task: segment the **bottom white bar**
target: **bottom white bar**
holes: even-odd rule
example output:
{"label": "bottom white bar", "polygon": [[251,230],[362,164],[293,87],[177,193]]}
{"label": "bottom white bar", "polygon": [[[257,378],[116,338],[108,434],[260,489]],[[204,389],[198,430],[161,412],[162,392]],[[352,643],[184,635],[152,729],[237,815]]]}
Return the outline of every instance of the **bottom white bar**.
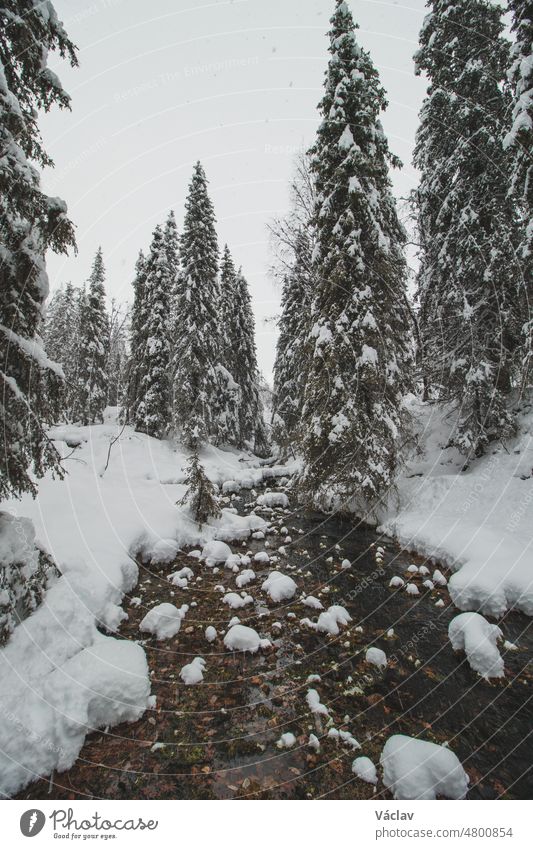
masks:
{"label": "bottom white bar", "polygon": [[29,802],[5,801],[1,809],[3,846],[27,846],[31,838],[35,837],[35,848],[67,843],[132,846],[180,847],[186,841],[202,849],[233,849],[244,846],[250,849],[284,849],[293,845],[300,847],[384,847],[494,846],[519,848],[532,846],[529,802],[429,802],[293,801],[246,801],[239,803],[224,801],[87,801],[63,802],[40,800],[32,808]]}

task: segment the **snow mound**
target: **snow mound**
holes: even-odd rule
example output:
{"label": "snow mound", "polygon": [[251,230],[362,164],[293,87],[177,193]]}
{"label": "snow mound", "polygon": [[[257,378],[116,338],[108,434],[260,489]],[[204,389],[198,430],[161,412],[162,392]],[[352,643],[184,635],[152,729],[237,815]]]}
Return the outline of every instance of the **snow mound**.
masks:
{"label": "snow mound", "polygon": [[449,622],[448,635],[454,651],[464,651],[472,669],[486,679],[501,677],[505,676],[503,660],[497,647],[497,640],[503,636],[500,628],[496,625],[491,624],[480,614],[472,612],[460,614]]}
{"label": "snow mound", "polygon": [[271,645],[269,639],[261,639],[256,631],[249,627],[240,624],[236,624],[229,629],[224,638],[224,645],[231,651],[237,651],[255,653],[261,648],[265,648]]}
{"label": "snow mound", "polygon": [[371,647],[367,649],[365,657],[365,661],[380,668],[385,668],[387,665],[387,659],[386,655],[384,651],[376,647]]}
{"label": "snow mound", "polygon": [[268,563],[270,562],[270,558],[267,552],[263,551],[255,554],[254,559],[255,562],[260,563]]}
{"label": "snow mound", "polygon": [[205,636],[208,641],[210,643],[214,641],[217,637],[217,633],[216,629],[212,626],[208,626],[205,630]]}
{"label": "snow mound", "polygon": [[262,585],[262,590],[266,591],[272,600],[276,603],[293,598],[297,590],[297,586],[295,582],[292,578],[277,571],[272,571]]}
{"label": "snow mound", "polygon": [[183,618],[188,610],[188,606],[184,605],[179,609],[174,605],[170,603],[161,603],[148,612],[139,625],[141,631],[153,634],[157,640],[162,640],[171,638],[179,632]]}
{"label": "snow mound", "polygon": [[248,584],[256,578],[255,572],[251,569],[245,569],[236,577],[236,586],[240,589]]}
{"label": "snow mound", "polygon": [[162,563],[168,563],[175,559],[180,549],[178,543],[173,539],[162,539],[155,543],[152,549],[151,561],[155,564]]}
{"label": "snow mound", "polygon": [[223,598],[223,603],[227,604],[231,609],[238,609],[243,607],[249,604],[253,603],[253,598],[249,595],[245,595],[243,598],[234,592],[231,592],[226,594]]}
{"label": "snow mound", "polygon": [[215,565],[219,563],[225,563],[232,554],[231,548],[225,543],[219,540],[211,540],[203,547],[201,557],[206,561],[207,565]]}
{"label": "snow mound", "polygon": [[404,580],[400,577],[398,576],[394,576],[390,579],[389,586],[389,587],[394,588],[402,588],[405,584]]}
{"label": "snow mound", "polygon": [[387,740],[382,753],[380,761],[383,768],[383,783],[394,795],[394,799],[418,799],[431,800],[439,796],[451,799],[463,799],[467,792],[469,779],[456,755],[449,749],[443,746],[403,735],[394,735]]}
{"label": "snow mound", "polygon": [[375,785],[378,783],[378,777],[376,768],[373,762],[368,757],[360,756],[353,761],[352,766],[352,772],[359,778],[368,783]]}
{"label": "snow mound", "polygon": [[297,743],[295,735],[291,732],[285,732],[280,737],[276,744],[278,748],[291,748]]}
{"label": "snow mound", "polygon": [[285,508],[289,506],[289,498],[285,493],[272,492],[266,493],[258,497],[257,504],[268,507],[280,507]]}
{"label": "snow mound", "polygon": [[311,713],[325,716],[329,718],[329,712],[326,706],[320,702],[320,697],[318,693],[315,689],[311,689],[307,691],[306,699],[307,703],[311,712]]}
{"label": "snow mound", "polygon": [[320,600],[313,596],[308,596],[302,600],[303,604],[313,609],[321,610],[323,609],[323,605]]}
{"label": "snow mound", "polygon": [[203,671],[204,673],[206,663],[204,659],[200,657],[196,657],[189,663],[182,667],[179,674],[183,682],[187,685],[193,685],[199,683],[203,680]]}

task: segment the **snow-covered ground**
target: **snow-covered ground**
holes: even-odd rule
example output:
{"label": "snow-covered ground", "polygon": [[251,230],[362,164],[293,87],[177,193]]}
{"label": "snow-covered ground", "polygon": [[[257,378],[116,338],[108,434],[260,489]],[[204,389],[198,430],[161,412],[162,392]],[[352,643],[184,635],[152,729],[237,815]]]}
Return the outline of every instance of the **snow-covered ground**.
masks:
{"label": "snow-covered ground", "polygon": [[383,531],[397,538],[403,546],[445,563],[455,571],[449,583],[451,598],[460,610],[475,610],[498,617],[511,607],[533,616],[533,408],[519,417],[519,434],[505,445],[497,444],[490,446],[487,455],[472,462],[466,471],[461,471],[465,460],[454,448],[446,448],[454,423],[454,416],[438,406],[421,404],[413,399],[412,407],[420,429],[420,453],[412,458],[399,483],[399,503],[392,500],[389,513],[381,525]]}
{"label": "snow-covered ground", "polygon": [[[48,476],[39,482],[39,498],[4,502],[0,510],[32,520],[38,545],[49,553],[62,572],[47,593],[44,603],[16,628],[7,645],[0,652],[0,793],[10,795],[34,778],[68,766],[76,759],[88,730],[138,718],[149,704],[150,688],[144,652],[137,644],[104,636],[97,628],[98,623],[113,632],[126,615],[120,606],[123,594],[135,586],[137,579],[136,555],[163,561],[171,560],[180,546],[203,544],[212,539],[243,539],[266,524],[259,516],[240,517],[225,508],[220,518],[200,530],[185,509],[175,505],[186,489],[182,483],[187,454],[164,441],[158,441],[117,424],[116,411],[109,409],[104,424],[90,427],[56,427],[51,432],[69,473],[62,482]],[[249,488],[261,482],[263,475],[259,460],[249,454],[206,448],[201,459],[210,478],[220,485],[229,478]]]}

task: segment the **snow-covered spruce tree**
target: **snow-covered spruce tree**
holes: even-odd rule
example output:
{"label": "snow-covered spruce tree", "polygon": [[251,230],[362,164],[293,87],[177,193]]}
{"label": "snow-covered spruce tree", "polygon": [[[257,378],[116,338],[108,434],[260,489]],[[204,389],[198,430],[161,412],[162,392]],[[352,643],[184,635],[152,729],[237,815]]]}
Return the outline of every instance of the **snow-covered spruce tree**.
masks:
{"label": "snow-covered spruce tree", "polygon": [[172,326],[175,320],[176,299],[178,288],[179,258],[179,239],[174,212],[171,210],[168,216],[165,224],[164,235],[165,247],[167,255],[167,262],[168,272],[171,283],[171,298],[170,307],[169,326]]}
{"label": "snow-covered spruce tree", "polygon": [[399,442],[407,425],[402,399],[408,384],[412,344],[405,312],[406,265],[403,254],[404,232],[398,219],[387,166],[400,164],[391,154],[378,117],[386,105],[385,95],[370,57],[356,42],[354,21],[346,3],[338,0],[331,22],[329,50],[331,54],[325,80],[325,94],[319,106],[322,117],[310,162],[316,182],[317,198],[314,219],[317,243],[314,253],[316,280],[311,310],[311,327],[306,348],[309,363],[302,415],[304,466],[300,481],[303,495],[324,508],[351,509],[365,516],[392,487],[398,463]]}
{"label": "snow-covered spruce tree", "polygon": [[180,240],[180,266],[176,317],[172,336],[174,344],[172,371],[173,378],[172,411],[174,428],[188,447],[195,448],[207,440],[222,443],[227,433],[227,396],[239,390],[232,387],[229,373],[222,363],[224,353],[225,335],[222,323],[218,274],[218,247],[213,206],[207,191],[207,180],[202,166],[199,161],[194,168],[187,199],[183,231]]}
{"label": "snow-covered spruce tree", "polygon": [[273,438],[284,453],[289,449],[294,450],[294,444],[298,439],[307,373],[308,359],[305,349],[309,330],[309,317],[312,293],[312,259],[311,242],[307,229],[301,227],[295,237],[293,255],[284,273],[281,303],[281,313],[278,325],[279,331],[274,368],[274,389],[272,411]]}
{"label": "snow-covered spruce tree", "polygon": [[533,157],[533,0],[509,0],[509,7],[513,14],[513,30],[515,38],[511,53],[511,65],[507,75],[513,90],[512,127],[504,139],[504,148],[510,152],[512,158],[511,181],[511,196],[517,201],[521,216],[521,236],[519,252],[519,260],[523,270],[524,282],[523,292],[525,301],[523,309],[526,318],[523,330],[524,363],[522,379],[523,388],[528,384],[533,365]]}
{"label": "snow-covered spruce tree", "polygon": [[127,359],[127,335],[126,328],[128,320],[128,310],[116,304],[113,298],[111,305],[109,320],[110,329],[109,334],[109,346],[106,367],[108,377],[107,398],[107,406],[117,406],[122,403],[125,393],[125,378]]}
{"label": "snow-covered spruce tree", "polygon": [[77,64],[75,49],[58,19],[52,3],[39,0],[0,0],[0,392],[0,412],[2,419],[0,442],[0,498],[29,492],[36,495],[36,485],[28,470],[30,466],[38,478],[49,468],[61,475],[58,453],[45,433],[44,424],[54,418],[57,412],[55,399],[62,379],[61,369],[45,356],[40,339],[43,305],[49,291],[44,256],[47,249],[63,253],[74,244],[74,232],[63,201],[49,197],[41,191],[37,166],[43,168],[53,164],[42,145],[37,122],[38,109],[48,110],[54,105],[69,109],[69,97],[62,87],[59,78],[47,68],[47,56],[55,50],[73,65]]}
{"label": "snow-covered spruce tree", "polygon": [[55,292],[46,307],[43,337],[46,351],[49,357],[54,361],[61,364],[65,377],[61,390],[59,405],[61,417],[69,421],[72,408],[72,398],[75,391],[77,367],[78,296],[74,286],[70,283]]}
{"label": "snow-covered spruce tree", "polygon": [[157,226],[154,232],[149,254],[143,267],[144,281],[144,303],[145,323],[143,331],[144,341],[141,349],[137,354],[140,358],[140,371],[138,389],[138,402],[135,415],[135,429],[160,439],[168,431],[170,424],[170,382],[169,375],[170,363],[169,314],[170,294],[172,281],[169,267],[164,233],[161,227]]}
{"label": "snow-covered spruce tree", "polygon": [[134,426],[138,404],[140,403],[139,386],[142,366],[141,353],[144,349],[145,335],[145,328],[147,319],[145,289],[145,269],[146,259],[140,250],[135,267],[135,277],[133,281],[134,298],[131,313],[129,341],[129,356],[127,361],[125,378],[126,388],[123,417],[128,424]]}
{"label": "snow-covered spruce tree", "polygon": [[198,454],[195,450],[190,457],[188,462],[185,482],[187,489],[185,494],[178,504],[189,508],[200,528],[211,518],[217,518],[220,514],[220,509],[217,497],[217,490],[207,476],[204,469],[199,460]]}
{"label": "snow-covered spruce tree", "polygon": [[96,254],[88,281],[87,293],[81,304],[79,332],[79,350],[77,416],[84,425],[102,422],[107,399],[108,383],[106,368],[109,346],[109,322],[106,309],[104,284],[105,272],[101,247]]}
{"label": "snow-covered spruce tree", "polygon": [[240,268],[237,272],[227,244],[223,252],[220,271],[220,293],[223,328],[225,332],[224,365],[238,386],[237,409],[231,423],[233,433],[228,434],[226,441],[239,447],[253,450],[261,456],[266,456],[269,452],[269,448],[258,384],[259,380],[255,342],[255,324],[248,284]]}
{"label": "snow-covered spruce tree", "polygon": [[425,70],[431,83],[422,109],[414,160],[422,175],[417,195],[422,254],[418,285],[420,304],[420,323],[426,376],[436,397],[454,402],[459,410],[458,424],[451,441],[467,455],[479,455],[490,440],[507,436],[514,430],[513,417],[508,407],[508,395],[519,378],[523,296],[522,277],[516,255],[518,236],[516,209],[509,195],[509,158],[502,146],[502,129],[510,105],[503,87],[508,59],[508,44],[503,38],[502,8],[484,0],[429,0],[430,12],[424,23],[415,60],[418,73]]}

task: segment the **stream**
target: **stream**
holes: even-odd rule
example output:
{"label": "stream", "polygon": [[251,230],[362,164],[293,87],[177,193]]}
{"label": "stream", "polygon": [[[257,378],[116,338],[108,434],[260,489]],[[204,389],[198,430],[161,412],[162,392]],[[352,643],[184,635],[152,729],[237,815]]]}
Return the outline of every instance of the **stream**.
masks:
{"label": "stream", "polygon": [[[345,519],[289,509],[258,507],[248,490],[232,496],[231,504],[242,514],[253,508],[272,524],[266,538],[232,544],[233,551],[255,553],[265,550],[280,559],[270,565],[251,563],[257,578],[246,587],[255,604],[233,611],[223,605],[219,585],[235,592],[235,575],[222,566],[216,574],[183,552],[172,565],[140,564],[139,583],[123,603],[130,619],[121,626],[118,637],[140,640],[139,622],[151,607],[164,601],[192,604],[178,636],[168,641],[144,640],[157,705],[137,722],[90,734],[76,764],[69,771],[32,783],[17,798],[300,798],[374,799],[391,797],[381,782],[375,788],[352,775],[352,759],[365,754],[377,764],[386,739],[396,732],[451,746],[470,776],[469,799],[524,799],[533,797],[531,722],[533,630],[529,618],[512,612],[497,623],[516,650],[502,650],[507,677],[487,683],[472,671],[463,655],[453,652],[447,636],[448,623],[457,614],[446,588],[423,589],[421,575],[411,578],[421,590],[417,597],[389,587],[393,575],[409,580],[408,565],[427,565],[432,575],[435,565],[400,549],[392,540],[379,536],[373,528]],[[300,592],[317,596],[325,607],[338,603],[348,610],[353,620],[335,636],[319,633],[299,621],[305,617],[316,621],[318,612],[301,604]],[[221,641],[234,614],[273,643],[271,648],[245,655],[228,652]],[[293,600],[275,605],[259,587],[272,568],[291,576],[299,587]],[[179,677],[180,668],[198,655],[206,660],[204,682],[185,687]],[[196,575],[183,591],[171,585],[166,576],[185,565]],[[384,671],[365,662],[369,645],[385,650],[389,663]],[[317,690],[330,718],[310,713],[306,698],[309,687]],[[327,735],[331,727],[351,733],[361,749]],[[288,731],[297,737],[292,748],[278,748],[278,740]],[[215,625],[220,636],[210,645],[203,634],[207,625]],[[318,752],[308,746],[310,732],[321,742]],[[138,607],[130,599],[142,598]]]}

